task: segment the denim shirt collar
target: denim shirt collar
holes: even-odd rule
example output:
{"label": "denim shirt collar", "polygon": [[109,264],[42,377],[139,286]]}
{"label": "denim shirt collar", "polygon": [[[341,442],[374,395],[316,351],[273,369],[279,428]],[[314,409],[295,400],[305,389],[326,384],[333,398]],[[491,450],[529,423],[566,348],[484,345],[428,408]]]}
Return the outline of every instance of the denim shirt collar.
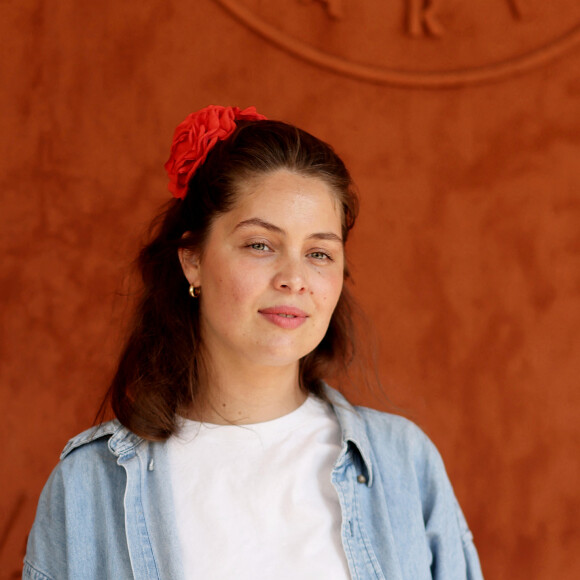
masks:
{"label": "denim shirt collar", "polygon": [[[353,460],[359,463],[368,487],[372,486],[373,479],[371,446],[367,434],[364,421],[353,406],[336,390],[325,384],[325,392],[331,403],[341,428],[342,438],[342,451],[336,463],[337,468],[344,462],[349,451],[353,450]],[[75,449],[81,446],[103,437],[109,437],[108,446],[111,452],[121,461],[130,459],[134,454],[138,446],[146,441],[122,425],[119,420],[115,419],[94,427],[80,434],[69,441],[62,452],[60,459],[64,458]]]}
{"label": "denim shirt collar", "polygon": [[119,460],[130,459],[134,454],[137,447],[146,440],[135,434],[125,427],[116,419],[113,420],[96,426],[80,434],[69,441],[63,450],[60,457],[61,460],[77,448],[91,442],[104,437],[109,437],[108,446],[113,455],[119,458]]}
{"label": "denim shirt collar", "polygon": [[359,463],[368,487],[372,487],[373,477],[372,448],[367,433],[364,421],[356,409],[346,400],[344,396],[330,386],[325,385],[325,391],[331,403],[341,428],[343,447],[338,461],[335,467],[339,467],[344,460],[350,448],[354,451],[354,463]]}

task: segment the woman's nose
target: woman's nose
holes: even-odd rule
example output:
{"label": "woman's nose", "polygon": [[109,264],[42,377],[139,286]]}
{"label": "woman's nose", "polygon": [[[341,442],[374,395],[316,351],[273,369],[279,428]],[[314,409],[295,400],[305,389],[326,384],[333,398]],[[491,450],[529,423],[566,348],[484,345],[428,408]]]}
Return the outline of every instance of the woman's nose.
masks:
{"label": "woman's nose", "polygon": [[274,285],[276,289],[293,293],[301,293],[305,292],[307,287],[306,276],[304,270],[304,266],[299,259],[288,258],[281,263],[279,269],[274,278]]}

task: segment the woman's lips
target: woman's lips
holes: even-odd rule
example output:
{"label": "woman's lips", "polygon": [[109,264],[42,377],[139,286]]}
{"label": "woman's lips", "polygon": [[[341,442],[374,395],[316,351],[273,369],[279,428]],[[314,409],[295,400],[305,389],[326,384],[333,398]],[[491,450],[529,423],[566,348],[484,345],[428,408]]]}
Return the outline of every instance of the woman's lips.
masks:
{"label": "woman's lips", "polygon": [[297,308],[288,306],[276,306],[258,310],[259,313],[272,323],[282,328],[293,329],[302,325],[307,320],[308,316],[305,312]]}

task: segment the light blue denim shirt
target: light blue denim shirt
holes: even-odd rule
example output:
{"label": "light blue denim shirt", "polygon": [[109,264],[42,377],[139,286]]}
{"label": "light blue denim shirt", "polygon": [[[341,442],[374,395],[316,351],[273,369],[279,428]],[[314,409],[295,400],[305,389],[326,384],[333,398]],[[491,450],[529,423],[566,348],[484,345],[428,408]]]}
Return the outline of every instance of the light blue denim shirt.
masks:
{"label": "light blue denim shirt", "polygon": [[[166,448],[164,443],[146,441],[129,431],[115,420],[80,434],[67,444],[41,495],[35,521],[28,542],[23,578],[38,580],[183,579],[175,526]],[[352,578],[356,580],[378,579],[395,580],[479,580],[482,575],[472,537],[455,497],[440,456],[433,444],[419,428],[404,418],[360,407],[353,407],[337,392],[329,388],[328,392],[342,430],[342,447],[333,469],[332,480],[339,497],[342,513],[342,541]]]}

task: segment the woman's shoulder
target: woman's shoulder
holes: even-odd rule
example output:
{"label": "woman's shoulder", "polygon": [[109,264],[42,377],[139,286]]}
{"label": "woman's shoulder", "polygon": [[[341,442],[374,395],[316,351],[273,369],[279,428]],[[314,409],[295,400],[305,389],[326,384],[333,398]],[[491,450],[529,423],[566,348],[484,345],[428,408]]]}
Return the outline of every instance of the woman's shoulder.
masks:
{"label": "woman's shoulder", "polygon": [[369,434],[383,439],[388,438],[394,441],[403,441],[410,445],[426,446],[431,447],[433,444],[425,432],[414,422],[404,416],[363,406],[353,406],[354,409],[364,424]]}
{"label": "woman's shoulder", "polygon": [[76,449],[94,442],[107,440],[109,437],[123,427],[116,419],[105,422],[87,429],[69,439],[60,455],[60,459],[62,460]]}
{"label": "woman's shoulder", "polygon": [[[456,498],[442,459],[436,447],[422,429],[410,420],[401,416],[360,406],[352,406],[335,391],[331,391],[333,406],[343,429],[343,437],[359,450],[367,472],[365,480],[374,494],[368,496],[386,498],[389,521],[397,538],[404,538],[413,530],[427,534],[438,578],[471,578],[483,578],[472,536]],[[370,515],[382,502],[370,501],[366,504]]]}
{"label": "woman's shoulder", "polygon": [[401,415],[374,409],[369,407],[351,404],[344,395],[335,389],[326,385],[326,394],[342,423],[344,422],[355,425],[362,425],[365,429],[378,432],[387,435],[409,439],[416,439],[420,441],[428,440],[427,436],[421,428],[415,423],[409,419]]}
{"label": "woman's shoulder", "polygon": [[398,433],[413,434],[418,434],[423,433],[422,429],[414,422],[410,419],[400,414],[380,410],[362,405],[352,405],[353,409],[358,413],[369,426],[373,427],[386,428]]}
{"label": "woman's shoulder", "polygon": [[120,423],[116,418],[90,428],[71,438],[64,447],[60,455],[60,464],[78,463],[99,455],[105,457],[109,456],[116,461],[121,456],[131,455],[145,440],[135,434]]}
{"label": "woman's shoulder", "polygon": [[65,446],[60,456],[60,460],[53,469],[44,488],[39,505],[54,506],[68,505],[69,507],[77,505],[77,499],[84,497],[89,486],[98,486],[102,494],[122,484],[125,470],[119,465],[123,462],[123,457],[133,453],[144,440],[137,436],[120,424],[116,419],[88,429],[71,438]]}
{"label": "woman's shoulder", "polygon": [[333,389],[329,388],[328,393],[343,432],[345,438],[354,442],[363,451],[367,449],[377,458],[381,458],[387,461],[420,463],[428,463],[442,467],[441,457],[436,447],[424,431],[414,422],[400,415],[373,409],[368,407],[351,405],[342,395]]}
{"label": "woman's shoulder", "polygon": [[[110,421],[87,430],[74,437],[67,443],[40,496],[34,524],[29,536],[25,565],[24,578],[96,578],[103,567],[102,548],[116,544],[122,546],[124,530],[123,523],[123,505],[127,476],[111,448],[129,440],[134,441],[135,436],[117,421]],[[112,548],[107,555],[119,569],[119,577],[129,577],[130,568],[122,557],[124,551]]]}

